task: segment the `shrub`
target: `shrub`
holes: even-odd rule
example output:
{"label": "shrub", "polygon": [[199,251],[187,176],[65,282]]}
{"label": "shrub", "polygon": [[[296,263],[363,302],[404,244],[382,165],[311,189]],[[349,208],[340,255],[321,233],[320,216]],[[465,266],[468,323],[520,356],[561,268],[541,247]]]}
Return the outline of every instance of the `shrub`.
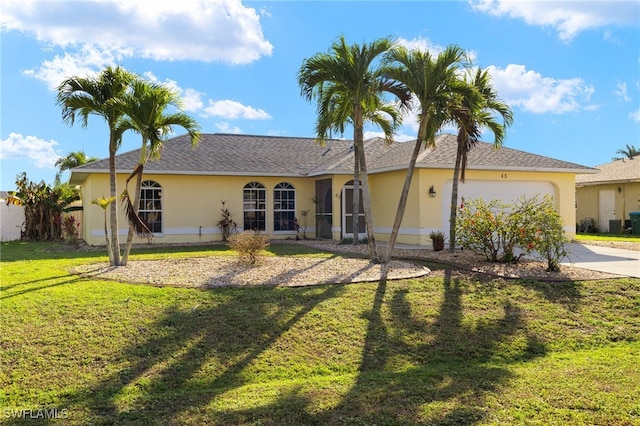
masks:
{"label": "shrub", "polygon": [[237,230],[237,223],[233,219],[231,212],[226,208],[225,201],[221,201],[222,205],[221,212],[221,219],[216,223],[222,233],[222,240],[226,242],[229,238],[231,232]]}
{"label": "shrub", "polygon": [[560,261],[569,254],[564,247],[568,240],[564,235],[564,231],[562,221],[560,216],[554,208],[550,196],[546,196],[535,211],[536,215],[532,220],[537,224],[535,243],[535,249],[547,262],[547,271],[551,271],[556,272],[560,270]]}
{"label": "shrub", "polygon": [[429,237],[431,240],[434,250],[435,251],[440,251],[444,249],[445,237],[444,233],[442,231],[438,230],[430,232]]}
{"label": "shrub", "polygon": [[248,230],[241,233],[229,243],[230,247],[237,252],[240,262],[252,265],[256,263],[260,251],[267,249],[269,246],[269,241],[266,235],[261,234],[259,231]]}
{"label": "shrub", "polygon": [[67,215],[62,218],[61,225],[62,231],[65,239],[69,244],[73,244],[75,248],[79,248],[80,236],[80,223],[75,217],[70,215]]}
{"label": "shrub", "polygon": [[548,261],[548,271],[559,271],[559,262],[567,254],[564,248],[565,240],[561,217],[554,209],[552,199],[547,195],[542,201],[535,197],[529,199],[523,198],[507,205],[499,200],[493,200],[487,204],[481,199],[469,201],[459,210],[456,229],[459,242],[462,247],[483,253],[491,262],[516,262],[523,256],[536,250]]}

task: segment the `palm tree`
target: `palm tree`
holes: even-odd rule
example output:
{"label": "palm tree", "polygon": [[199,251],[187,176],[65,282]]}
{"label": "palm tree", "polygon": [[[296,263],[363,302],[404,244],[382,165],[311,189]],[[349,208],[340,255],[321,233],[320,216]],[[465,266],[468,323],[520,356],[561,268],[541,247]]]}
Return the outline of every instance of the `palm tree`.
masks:
{"label": "palm tree", "polygon": [[[135,76],[121,67],[107,67],[95,77],[81,77],[75,76],[66,79],[58,86],[57,103],[62,109],[63,122],[73,125],[77,116],[81,121],[82,127],[87,127],[89,115],[98,115],[106,120],[109,130],[109,157],[110,193],[113,198],[117,195],[116,176],[116,166],[115,155],[121,143],[121,134],[117,130],[117,123],[122,117],[122,112],[114,107],[116,99],[122,97]],[[118,234],[118,219],[116,203],[111,203],[110,217],[111,241],[111,249],[113,253],[111,261],[111,266],[120,266],[120,254]]]}
{"label": "palm tree", "polygon": [[394,131],[399,126],[401,115],[397,108],[383,100],[383,92],[391,93],[399,98],[402,105],[406,105],[410,98],[407,92],[402,86],[387,78],[387,68],[375,62],[394,45],[389,39],[383,38],[361,46],[357,44],[347,45],[342,35],[331,47],[329,53],[318,53],[304,61],[298,75],[298,82],[301,88],[301,95],[309,101],[317,97],[318,116],[316,126],[317,141],[322,144],[332,131],[343,133],[346,124],[353,126],[354,158],[354,179],[353,220],[354,244],[358,242],[359,183],[361,178],[363,187],[362,194],[370,257],[373,262],[379,262],[375,241],[369,184],[364,147],[363,132],[364,123],[369,122],[380,126],[384,133],[386,142],[391,143]]}
{"label": "palm tree", "polygon": [[96,205],[103,209],[104,213],[104,227],[105,239],[108,251],[109,258],[112,265],[112,256],[113,258],[111,243],[110,245],[109,235],[107,227],[107,214],[106,210],[108,206],[112,204],[116,199],[116,197],[105,198],[105,197],[95,199],[90,202]]}
{"label": "palm tree", "polygon": [[[473,148],[482,135],[482,129],[489,129],[494,135],[494,148],[501,148],[506,134],[506,128],[513,122],[513,113],[509,106],[500,99],[491,84],[491,77],[487,70],[479,70],[469,79],[465,78],[465,83],[471,86],[475,91],[459,99],[459,103],[452,109],[452,120],[458,127],[456,162],[454,168],[451,201],[449,247],[450,251],[454,251],[456,234],[455,224],[457,219],[458,189],[459,180],[464,183],[469,151]],[[498,122],[496,114],[502,117],[502,123]]]}
{"label": "palm tree", "polygon": [[[173,133],[173,126],[180,126],[186,129],[191,138],[192,145],[197,144],[200,139],[199,126],[196,121],[179,110],[181,101],[177,94],[166,87],[140,79],[135,79],[132,83],[130,92],[116,101],[116,106],[124,115],[118,126],[118,131],[135,130],[142,138],[139,163],[127,180],[127,184],[135,175],[136,179],[136,187],[132,203],[127,188],[123,191],[122,198],[129,222],[129,230],[124,252],[121,261],[121,265],[127,264],[133,240],[134,233],[145,235],[152,235],[138,214],[143,171],[145,165],[150,158],[158,158],[167,136]],[[177,112],[165,113],[171,107],[177,108]]]}
{"label": "palm tree", "polygon": [[419,127],[414,149],[408,166],[406,175],[389,241],[383,262],[383,270],[381,281],[386,280],[387,264],[390,259],[404,214],[409,191],[418,155],[423,146],[430,146],[434,144],[436,134],[449,118],[449,112],[454,99],[469,91],[468,87],[460,82],[457,74],[468,62],[466,54],[459,46],[451,45],[434,58],[429,51],[409,50],[401,46],[389,51],[388,59],[393,65],[388,75],[408,87],[414,97],[418,112]]}
{"label": "palm tree", "polygon": [[623,156],[621,157],[614,157],[613,160],[616,161],[616,160],[631,159],[636,156],[640,155],[640,149],[635,147],[632,145],[626,144],[626,148],[624,149],[618,149],[615,153]]}
{"label": "palm tree", "polygon": [[87,163],[93,162],[99,159],[96,157],[88,157],[84,151],[74,151],[76,152],[71,152],[65,157],[61,157],[56,161],[55,165],[59,170],[55,177],[56,182],[59,182],[63,172]]}
{"label": "palm tree", "polygon": [[58,159],[55,164],[59,169],[60,172],[74,168],[87,163],[93,162],[99,159],[96,157],[88,157],[84,151],[74,151],[76,152],[71,152],[65,157]]}

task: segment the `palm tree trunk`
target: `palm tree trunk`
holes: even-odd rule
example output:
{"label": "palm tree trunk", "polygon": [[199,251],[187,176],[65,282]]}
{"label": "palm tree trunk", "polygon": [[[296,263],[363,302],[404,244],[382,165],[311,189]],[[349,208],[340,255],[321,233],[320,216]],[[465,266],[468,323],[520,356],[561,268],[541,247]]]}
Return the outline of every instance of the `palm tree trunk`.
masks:
{"label": "palm tree trunk", "polygon": [[456,247],[455,243],[456,239],[456,224],[457,216],[458,194],[459,177],[460,173],[460,167],[464,150],[466,146],[463,142],[462,138],[458,137],[458,143],[457,152],[453,175],[450,214],[450,223],[449,246],[449,251],[454,252]]}
{"label": "palm tree trunk", "polygon": [[[363,188],[362,193],[363,208],[367,234],[367,242],[369,250],[370,260],[374,263],[380,262],[376,246],[371,205],[370,191],[368,177],[363,138],[363,124],[361,107],[359,103],[354,103],[354,154],[359,153],[356,157],[356,161],[360,161],[360,173],[362,177],[362,184]],[[358,209],[354,211],[354,215],[359,214],[359,204]]]}
{"label": "palm tree trunk", "polygon": [[[126,266],[128,262],[128,258],[132,247],[133,239],[135,232],[135,226],[131,223],[129,223],[129,228],[124,252],[120,263],[122,266]],[[136,177],[136,186],[135,193],[133,199],[133,203],[135,214],[137,215],[139,211],[139,206],[141,190],[142,176],[142,170],[141,168]],[[140,166],[143,167],[142,163]]]}
{"label": "palm tree trunk", "polygon": [[383,262],[386,263],[390,260],[403,218],[406,207],[407,199],[415,168],[415,166],[422,144],[421,138],[417,138],[407,171],[396,214]]}
{"label": "palm tree trunk", "polygon": [[117,198],[111,203],[110,210],[111,245],[113,258],[111,262],[111,266],[120,266],[120,253],[118,229],[117,195],[116,174],[116,165],[115,156],[117,143],[116,145],[115,135],[112,135],[110,143],[109,156],[110,184],[110,196]]}
{"label": "palm tree trunk", "polygon": [[369,250],[370,258],[373,263],[380,263],[380,259],[377,251],[377,247],[375,239],[373,215],[372,214],[370,191],[367,169],[365,161],[364,148],[362,148],[360,156],[360,164],[362,179],[363,192],[362,196],[363,200],[363,205],[365,220],[367,235],[367,241]]}
{"label": "palm tree trunk", "polygon": [[360,149],[354,141],[354,169],[353,200],[352,221],[352,225],[353,229],[352,232],[353,238],[352,245],[359,245],[359,218],[360,190]]}
{"label": "palm tree trunk", "polygon": [[109,235],[107,225],[107,212],[105,207],[104,214],[104,227],[105,239],[107,247],[109,259],[110,264],[113,265],[113,259],[112,248],[110,244]]}

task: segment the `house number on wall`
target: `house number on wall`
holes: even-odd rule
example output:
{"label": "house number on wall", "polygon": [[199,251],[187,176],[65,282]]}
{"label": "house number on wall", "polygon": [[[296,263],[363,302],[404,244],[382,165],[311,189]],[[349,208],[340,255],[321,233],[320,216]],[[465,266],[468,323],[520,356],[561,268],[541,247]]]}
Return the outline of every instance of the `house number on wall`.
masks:
{"label": "house number on wall", "polygon": [[508,174],[505,173],[501,174],[501,178],[504,179],[508,178],[507,177],[507,175]]}

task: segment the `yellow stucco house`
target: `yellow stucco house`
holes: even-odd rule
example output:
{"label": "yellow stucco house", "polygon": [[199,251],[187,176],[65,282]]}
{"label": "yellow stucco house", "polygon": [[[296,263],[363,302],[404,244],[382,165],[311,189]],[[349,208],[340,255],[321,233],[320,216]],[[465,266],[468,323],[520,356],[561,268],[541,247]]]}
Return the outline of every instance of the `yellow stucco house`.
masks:
{"label": "yellow stucco house", "polygon": [[[273,238],[295,238],[294,218],[305,229],[308,237],[340,240],[352,236],[353,156],[351,141],[331,139],[322,147],[311,138],[257,136],[226,134],[203,134],[200,144],[193,149],[186,134],[166,141],[160,159],[148,163],[145,168],[140,214],[150,225],[156,243],[194,243],[220,240],[222,235],[217,226],[224,200],[240,229],[260,229]],[[494,149],[491,144],[481,142],[470,152],[466,183],[459,185],[459,196],[468,200],[478,197],[511,201],[522,196],[552,194],[569,236],[575,235],[575,175],[582,173],[594,173],[594,169],[571,163],[508,148]],[[456,136],[448,134],[437,136],[435,148],[422,149],[418,159],[398,242],[425,245],[431,243],[427,236],[434,230],[448,231],[453,169],[456,152]],[[376,235],[382,241],[388,240],[414,142],[385,144],[381,138],[364,141],[371,187],[373,217]],[[100,208],[91,204],[91,200],[109,194],[108,160],[104,159],[72,169],[70,184],[81,186],[84,211],[81,236],[91,245],[104,244],[104,215]],[[137,150],[117,155],[118,191],[123,191],[125,180],[139,159]],[[127,224],[122,214],[119,233],[124,236],[127,231]],[[364,233],[364,220],[360,220],[361,233]]]}
{"label": "yellow stucco house", "polygon": [[598,174],[580,175],[576,177],[576,194],[577,210],[576,217],[579,223],[586,219],[590,219],[600,232],[606,232],[619,233],[631,226],[629,212],[640,212],[640,155],[636,157],[617,160],[596,167]]}

